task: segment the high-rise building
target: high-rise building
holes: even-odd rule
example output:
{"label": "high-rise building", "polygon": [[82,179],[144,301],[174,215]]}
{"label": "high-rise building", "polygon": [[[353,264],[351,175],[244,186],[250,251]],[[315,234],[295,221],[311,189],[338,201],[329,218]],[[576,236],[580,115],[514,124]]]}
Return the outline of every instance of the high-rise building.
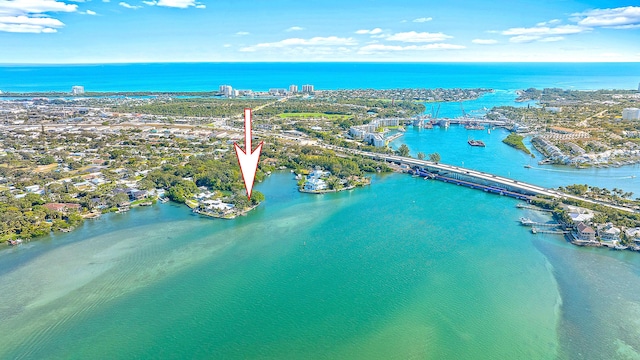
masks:
{"label": "high-rise building", "polygon": [[305,93],[313,93],[314,91],[314,86],[312,85],[307,84],[302,86],[302,92]]}
{"label": "high-rise building", "polygon": [[289,86],[289,93],[297,93],[298,91],[298,86],[293,84]]}
{"label": "high-rise building", "polygon": [[227,97],[232,97],[234,96],[234,92],[232,86],[228,85],[220,85],[219,90],[220,93]]}
{"label": "high-rise building", "polygon": [[640,120],[640,109],[638,108],[624,108],[622,112],[622,119],[625,120]]}
{"label": "high-rise building", "polygon": [[71,92],[74,95],[84,94],[85,91],[84,86],[73,86]]}

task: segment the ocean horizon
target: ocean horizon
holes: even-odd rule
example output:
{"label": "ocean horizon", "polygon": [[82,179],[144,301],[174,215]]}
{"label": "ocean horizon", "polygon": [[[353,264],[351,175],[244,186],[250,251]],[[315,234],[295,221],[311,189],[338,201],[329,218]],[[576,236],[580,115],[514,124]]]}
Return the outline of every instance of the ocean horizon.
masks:
{"label": "ocean horizon", "polygon": [[228,84],[237,89],[251,89],[257,91],[287,87],[291,84],[313,84],[317,90],[326,90],[364,88],[380,89],[401,88],[485,88],[508,90],[551,87],[578,90],[616,89],[637,90],[640,80],[640,63],[434,63],[400,62],[228,62],[208,63],[195,62],[191,63],[116,63],[94,64],[0,64],[0,92],[31,92],[68,91],[75,85],[85,86],[86,91],[216,91],[221,84]]}

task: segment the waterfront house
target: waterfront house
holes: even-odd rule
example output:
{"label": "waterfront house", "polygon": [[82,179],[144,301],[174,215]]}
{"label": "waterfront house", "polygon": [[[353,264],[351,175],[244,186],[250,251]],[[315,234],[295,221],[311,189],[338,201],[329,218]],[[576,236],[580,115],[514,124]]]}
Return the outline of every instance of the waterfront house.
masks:
{"label": "waterfront house", "polygon": [[148,196],[148,192],[144,190],[141,190],[133,189],[129,192],[129,196],[131,200],[140,200],[145,198]]}
{"label": "waterfront house", "polygon": [[633,228],[629,228],[625,230],[625,234],[627,237],[627,238],[632,240],[637,243],[640,243],[640,227],[637,227]]}
{"label": "waterfront house", "polygon": [[569,205],[567,207],[569,216],[575,224],[582,222],[582,223],[586,222],[590,220],[594,217],[594,213],[590,210],[585,208]]}
{"label": "waterfront house", "polygon": [[82,207],[81,206],[80,204],[68,203],[49,203],[42,205],[47,209],[64,213],[68,213],[71,210],[78,210]]}
{"label": "waterfront house", "polygon": [[200,203],[200,206],[207,210],[216,210],[221,211],[226,213],[227,212],[231,211],[234,207],[234,205],[232,204],[225,203],[218,199],[214,200],[205,200]]}
{"label": "waterfront house", "polygon": [[620,241],[620,237],[621,231],[618,227],[614,227],[612,223],[608,223],[598,229],[598,234],[600,237],[602,241],[609,241],[614,243]]}
{"label": "waterfront house", "polygon": [[578,240],[587,241],[595,241],[595,239],[596,233],[594,229],[587,225],[581,222],[577,224],[577,232]]}
{"label": "waterfront house", "polygon": [[319,179],[330,176],[332,172],[320,170],[314,170],[310,172],[308,176],[308,179]]}
{"label": "waterfront house", "polygon": [[327,185],[325,181],[321,179],[317,178],[310,178],[305,182],[304,186],[304,190],[311,191],[318,191],[327,189]]}

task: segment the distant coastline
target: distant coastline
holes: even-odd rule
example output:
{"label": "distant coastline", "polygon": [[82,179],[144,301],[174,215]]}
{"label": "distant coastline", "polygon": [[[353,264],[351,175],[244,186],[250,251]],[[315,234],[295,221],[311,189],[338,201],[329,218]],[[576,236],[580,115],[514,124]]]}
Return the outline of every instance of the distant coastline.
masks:
{"label": "distant coastline", "polygon": [[[287,86],[295,80],[315,84],[317,89],[328,90],[346,89],[439,88],[474,88],[483,87],[506,90],[552,87],[567,88],[582,90],[609,89],[636,89],[640,80],[629,74],[640,74],[640,63],[366,63],[299,62],[289,63],[273,62],[257,63],[157,63],[75,64],[16,64],[0,65],[0,92],[66,92],[74,85],[84,85],[88,92],[143,92],[148,91],[167,92],[214,91],[218,84],[232,83],[237,89],[249,88],[265,91],[274,86]],[[519,74],[516,81],[512,75]]]}

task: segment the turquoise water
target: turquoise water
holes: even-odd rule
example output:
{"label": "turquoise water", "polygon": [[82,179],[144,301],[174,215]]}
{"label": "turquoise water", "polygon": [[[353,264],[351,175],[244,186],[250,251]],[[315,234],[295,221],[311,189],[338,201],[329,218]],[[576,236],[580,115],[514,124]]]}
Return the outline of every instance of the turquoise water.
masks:
{"label": "turquoise water", "polygon": [[[527,138],[525,144],[537,157],[533,158],[523,152],[516,150],[501,142],[510,133],[503,129],[493,129],[490,134],[486,131],[467,130],[462,126],[452,125],[447,129],[436,127],[432,129],[420,129],[409,127],[404,135],[391,143],[391,147],[397,149],[402,143],[407,144],[411,151],[411,155],[415,157],[419,151],[428,154],[437,152],[441,155],[442,163],[465,167],[488,172],[547,187],[555,187],[578,183],[586,183],[590,185],[612,189],[616,187],[630,191],[636,194],[640,194],[640,178],[631,176],[640,174],[640,165],[633,165],[615,168],[596,168],[580,169],[564,166],[537,165],[537,161],[545,158],[531,146]],[[467,142],[469,138],[481,140],[486,144],[486,148],[469,146]],[[529,164],[533,168],[524,168]]]}
{"label": "turquoise water", "polygon": [[[565,166],[538,165],[538,161],[545,158],[530,144],[530,138],[525,138],[524,143],[535,154],[534,158],[501,142],[510,133],[506,129],[498,128],[481,130],[467,130],[463,126],[453,125],[448,128],[435,127],[431,129],[423,129],[408,127],[403,136],[391,142],[390,146],[394,149],[405,143],[410,149],[411,156],[416,157],[418,152],[428,154],[436,152],[440,154],[443,163],[470,168],[512,178],[547,187],[555,187],[578,183],[586,183],[590,185],[612,189],[617,187],[640,196],[640,176],[632,177],[640,174],[640,164],[620,167],[577,169]],[[483,115],[485,109],[503,105],[523,107],[533,103],[515,103],[516,95],[514,91],[497,91],[473,100],[463,102],[464,112],[473,115]],[[459,103],[441,103],[439,117],[458,117],[463,114]],[[486,144],[485,148],[468,146],[468,139],[482,140]],[[437,104],[429,104],[426,113],[432,113],[431,105],[437,109]],[[532,168],[524,168],[528,164]]]}
{"label": "turquoise water", "polygon": [[637,89],[640,78],[640,63],[156,63],[152,64],[44,65],[0,65],[0,90],[17,92],[34,91],[69,91],[73,85],[84,85],[87,91],[216,91],[221,84],[229,84],[238,89],[249,89],[265,91],[271,88],[285,88],[292,84],[314,84],[318,90],[365,88],[468,88],[485,87],[504,90],[525,89],[531,87],[556,87],[568,89],[599,89],[604,88]]}
{"label": "turquoise water", "polygon": [[[0,294],[15,294],[21,309],[2,308],[2,334],[19,324],[18,331],[0,341],[0,357],[92,358],[110,354],[115,358],[147,357],[288,358],[363,358],[468,356],[485,353],[485,358],[524,356],[549,357],[557,350],[555,331],[558,294],[545,258],[527,241],[515,240],[529,235],[515,223],[514,201],[401,176],[389,176],[360,191],[315,197],[298,194],[290,174],[276,175],[258,187],[270,198],[259,211],[234,223],[192,217],[186,209],[165,205],[131,214],[131,218],[147,217],[146,223],[129,225],[127,217],[90,222],[68,245],[54,247],[0,277]],[[479,217],[489,210],[511,215],[514,225],[501,234],[487,236],[499,222],[477,222],[444,214],[459,212],[450,200],[477,201],[476,213]],[[19,257],[28,251],[22,249],[3,254],[3,258]],[[520,279],[512,279],[511,272],[521,273]]]}
{"label": "turquoise water", "polygon": [[78,231],[0,252],[0,358],[270,358],[381,359],[468,358],[481,359],[624,358],[623,352],[638,357],[640,294],[637,254],[575,248],[554,236],[535,236],[516,223],[519,215],[544,220],[544,215],[517,210],[515,200],[469,189],[395,174],[375,178],[371,187],[343,193],[313,196],[297,193],[290,173],[279,173],[257,186],[269,199],[252,214],[233,221],[218,221],[194,216],[184,207],[165,204],[89,221]]}

